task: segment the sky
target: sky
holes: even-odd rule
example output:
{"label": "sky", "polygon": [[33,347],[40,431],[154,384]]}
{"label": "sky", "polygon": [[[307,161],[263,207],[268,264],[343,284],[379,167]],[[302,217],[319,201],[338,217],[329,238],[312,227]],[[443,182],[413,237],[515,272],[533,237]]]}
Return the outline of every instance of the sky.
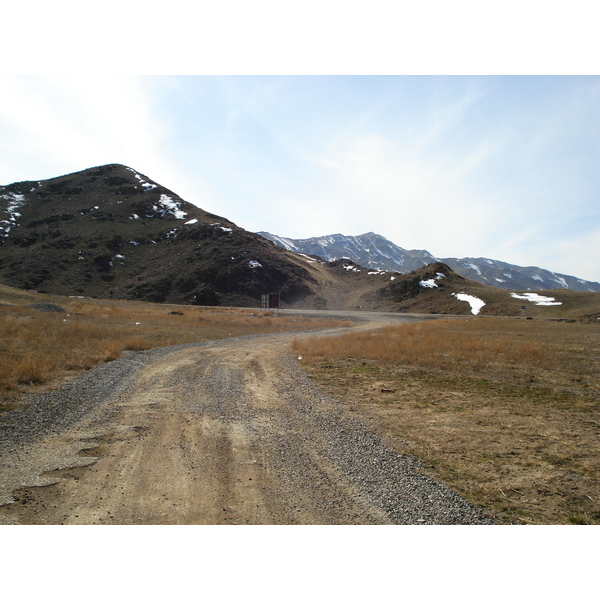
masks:
{"label": "sky", "polygon": [[[226,218],[251,231],[265,231],[285,237],[302,238],[338,233],[355,236],[372,230],[406,249],[425,249],[437,257],[487,257],[523,266],[531,265],[600,282],[600,77],[596,74],[554,74],[544,64],[535,71],[526,60],[524,75],[513,64],[488,75],[477,75],[477,62],[460,74],[438,74],[428,62],[422,71],[384,74],[360,68],[356,74],[342,62],[328,64],[323,74],[314,62],[285,74],[268,62],[266,68],[232,68],[231,61],[196,72],[188,65],[170,75],[146,69],[106,69],[60,63],[63,68],[32,68],[29,62],[0,74],[0,186],[17,181],[45,179],[104,164],[122,162],[203,209]],[[161,62],[158,71],[170,72]],[[98,53],[90,64],[98,64]]]}

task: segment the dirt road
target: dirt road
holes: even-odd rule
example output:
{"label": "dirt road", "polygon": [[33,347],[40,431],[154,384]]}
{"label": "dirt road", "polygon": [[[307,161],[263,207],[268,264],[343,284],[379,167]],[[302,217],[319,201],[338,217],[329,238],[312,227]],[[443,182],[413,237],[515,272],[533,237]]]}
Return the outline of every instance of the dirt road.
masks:
{"label": "dirt road", "polygon": [[0,523],[45,524],[297,524],[490,523],[479,511],[444,486],[417,473],[413,458],[400,456],[369,431],[369,424],[312,385],[298,366],[298,357],[288,354],[292,333],[236,339],[137,353],[86,374],[87,379],[40,402],[31,430],[20,427],[19,417],[3,426],[0,452]]}

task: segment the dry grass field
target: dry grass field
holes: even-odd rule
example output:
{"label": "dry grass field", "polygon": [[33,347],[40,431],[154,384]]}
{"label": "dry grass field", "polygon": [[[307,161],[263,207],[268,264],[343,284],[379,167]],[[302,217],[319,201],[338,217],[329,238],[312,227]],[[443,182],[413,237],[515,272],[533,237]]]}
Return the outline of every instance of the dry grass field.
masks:
{"label": "dry grass field", "polygon": [[[331,326],[345,326],[346,322],[293,316],[270,316],[258,310],[228,309],[168,305],[134,302],[68,298],[28,293],[0,286],[0,410],[14,408],[26,392],[37,391],[104,362],[116,359],[125,351],[133,351],[177,344],[206,341],[236,336],[284,331],[298,331]],[[31,303],[53,302],[64,308],[65,312],[41,312],[30,307]]]}
{"label": "dry grass field", "polygon": [[492,510],[501,523],[592,524],[600,522],[600,323],[476,317],[423,322],[380,329],[373,333],[350,332],[340,336],[295,340],[294,347],[312,379],[359,413],[366,416],[397,451],[418,456],[424,472],[448,484],[466,498]]}

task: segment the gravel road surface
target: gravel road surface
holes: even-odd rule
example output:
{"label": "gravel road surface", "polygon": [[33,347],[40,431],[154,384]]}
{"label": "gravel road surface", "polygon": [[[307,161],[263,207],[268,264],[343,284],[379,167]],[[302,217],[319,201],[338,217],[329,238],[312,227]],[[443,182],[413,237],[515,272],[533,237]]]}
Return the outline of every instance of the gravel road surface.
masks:
{"label": "gravel road surface", "polygon": [[[367,423],[311,383],[288,350],[293,337],[312,333],[263,335],[138,352],[101,366],[65,384],[60,390],[35,396],[28,408],[3,415],[0,424],[0,524],[491,524],[481,511],[441,484],[416,472],[417,460],[395,453],[372,432]],[[374,327],[379,323],[363,316],[363,327]]]}

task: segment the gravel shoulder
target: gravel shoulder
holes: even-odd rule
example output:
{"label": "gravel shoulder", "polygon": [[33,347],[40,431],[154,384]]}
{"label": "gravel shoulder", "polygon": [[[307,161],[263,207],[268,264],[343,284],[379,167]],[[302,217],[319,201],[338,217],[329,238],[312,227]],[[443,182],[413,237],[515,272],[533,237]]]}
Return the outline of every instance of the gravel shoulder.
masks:
{"label": "gravel shoulder", "polygon": [[[5,417],[0,432],[0,523],[58,524],[492,524],[482,512],[443,485],[418,473],[417,460],[397,454],[374,434],[368,422],[311,383],[288,350],[291,339],[311,334],[280,334],[242,338],[138,352],[88,372],[54,392],[38,395],[28,408]],[[376,325],[365,321],[364,328]]]}

